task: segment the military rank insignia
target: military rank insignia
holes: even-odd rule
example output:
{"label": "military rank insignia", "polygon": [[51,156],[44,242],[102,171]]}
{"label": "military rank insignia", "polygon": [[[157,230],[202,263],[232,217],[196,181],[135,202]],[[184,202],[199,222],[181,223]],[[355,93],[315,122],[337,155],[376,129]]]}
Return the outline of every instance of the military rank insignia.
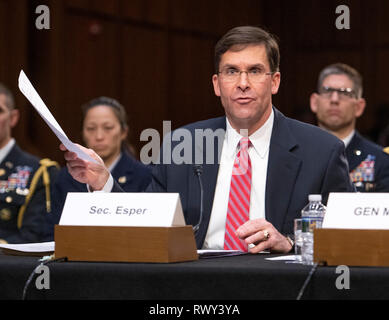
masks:
{"label": "military rank insignia", "polygon": [[353,170],[350,174],[350,179],[354,184],[358,191],[373,191],[375,184],[374,185],[375,175],[374,169],[375,163],[375,156],[369,154],[364,161],[361,162],[358,167]]}
{"label": "military rank insignia", "polygon": [[18,166],[15,168],[17,172],[13,172],[9,175],[7,180],[0,180],[0,193],[4,193],[15,190],[20,194],[24,195],[29,192],[28,191],[27,186],[30,175],[33,169],[32,167],[26,166]]}
{"label": "military rank insignia", "polygon": [[121,185],[122,184],[126,183],[127,179],[126,176],[123,176],[119,178],[118,181]]}

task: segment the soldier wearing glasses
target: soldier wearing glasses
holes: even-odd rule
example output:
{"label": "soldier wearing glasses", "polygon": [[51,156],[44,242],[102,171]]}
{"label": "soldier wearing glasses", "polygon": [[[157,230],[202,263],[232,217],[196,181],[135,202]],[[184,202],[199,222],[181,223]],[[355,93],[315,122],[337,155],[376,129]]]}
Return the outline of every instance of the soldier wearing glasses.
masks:
{"label": "soldier wearing glasses", "polygon": [[346,147],[346,155],[349,163],[350,177],[357,190],[361,192],[389,192],[389,155],[384,152],[380,146],[375,144],[363,137],[356,131],[356,121],[363,113],[366,105],[366,101],[362,96],[362,78],[358,71],[351,67],[345,64],[337,63],[326,67],[321,71],[318,81],[318,93],[311,94],[310,103],[311,109],[316,115],[319,126],[333,134],[343,141]]}

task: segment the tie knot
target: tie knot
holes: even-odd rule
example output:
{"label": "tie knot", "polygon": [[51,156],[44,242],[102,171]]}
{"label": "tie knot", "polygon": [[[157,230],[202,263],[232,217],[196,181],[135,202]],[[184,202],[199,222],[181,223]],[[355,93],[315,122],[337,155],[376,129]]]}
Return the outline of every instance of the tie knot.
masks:
{"label": "tie knot", "polygon": [[251,142],[250,143],[250,139],[247,137],[243,137],[239,142],[239,146],[238,146],[240,150],[248,150],[249,147]]}

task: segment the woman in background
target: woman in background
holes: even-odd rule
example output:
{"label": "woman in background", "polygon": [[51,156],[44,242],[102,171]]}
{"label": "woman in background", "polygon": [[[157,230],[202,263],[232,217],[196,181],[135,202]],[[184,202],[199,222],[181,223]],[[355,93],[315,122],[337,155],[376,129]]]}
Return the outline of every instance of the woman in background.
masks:
{"label": "woman in background", "polygon": [[[90,101],[82,107],[83,124],[82,125],[82,133],[83,139],[87,147],[94,150],[102,159],[114,178],[125,192],[140,192],[145,190],[151,180],[151,173],[150,169],[135,159],[131,154],[132,153],[127,143],[128,128],[126,111],[122,105],[114,99],[106,97],[100,97]],[[53,201],[52,212],[46,228],[46,241],[52,241],[54,237],[54,225],[59,223],[66,198],[68,192],[88,192],[86,184],[80,183],[72,178],[65,166],[60,172],[54,186],[53,193]]]}

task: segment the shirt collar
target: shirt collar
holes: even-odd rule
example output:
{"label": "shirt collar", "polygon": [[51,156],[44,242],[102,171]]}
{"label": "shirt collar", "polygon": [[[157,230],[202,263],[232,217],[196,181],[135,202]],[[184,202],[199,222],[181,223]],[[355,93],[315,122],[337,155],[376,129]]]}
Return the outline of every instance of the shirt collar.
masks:
{"label": "shirt collar", "polygon": [[[249,137],[253,148],[258,155],[263,159],[269,149],[271,136],[274,120],[274,112],[272,108],[270,116],[262,126],[252,134]],[[240,140],[243,136],[233,129],[229,121],[226,117],[226,139],[227,155],[230,157],[235,157],[237,152],[237,147]]]}
{"label": "shirt collar", "polygon": [[112,172],[119,161],[122,155],[122,153],[119,154],[119,155],[112,163],[109,167],[108,169],[111,173]]}
{"label": "shirt collar", "polygon": [[355,133],[355,130],[352,130],[352,131],[348,136],[341,140],[344,142],[346,148],[348,146],[352,139]]}
{"label": "shirt collar", "polygon": [[3,161],[9,153],[12,148],[13,147],[15,143],[15,139],[13,138],[11,138],[11,139],[4,147],[0,149],[0,163],[4,162]]}

